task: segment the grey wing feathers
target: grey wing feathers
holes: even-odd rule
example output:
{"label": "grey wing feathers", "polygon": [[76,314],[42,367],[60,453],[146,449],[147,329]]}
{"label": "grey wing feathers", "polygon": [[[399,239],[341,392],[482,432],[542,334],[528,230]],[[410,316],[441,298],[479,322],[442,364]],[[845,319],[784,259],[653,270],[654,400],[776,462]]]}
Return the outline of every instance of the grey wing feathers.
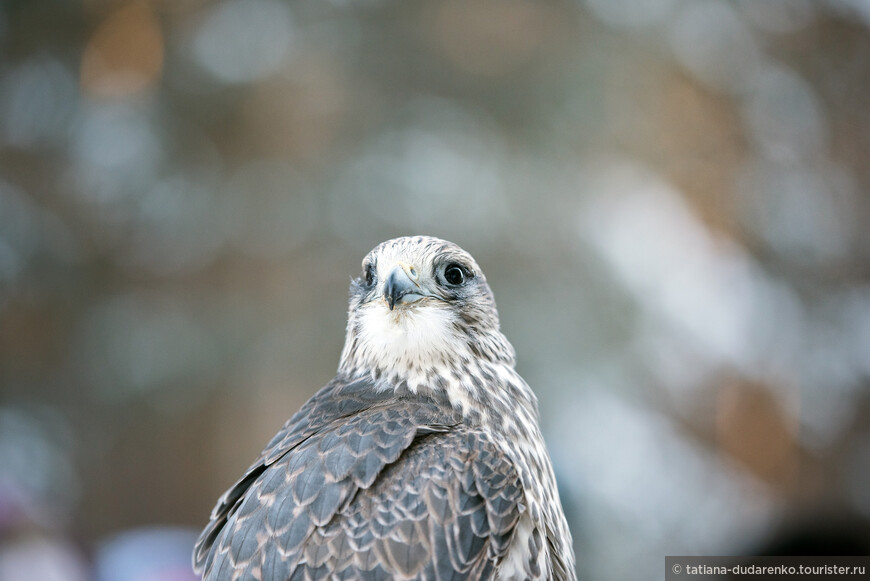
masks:
{"label": "grey wing feathers", "polygon": [[[484,436],[471,432],[452,432],[419,438],[402,456],[401,461],[386,468],[371,489],[358,492],[353,503],[326,527],[317,530],[313,545],[324,542],[328,548],[328,569],[342,578],[351,579],[393,578],[445,580],[494,578],[497,564],[506,551],[509,539],[519,517],[519,503],[522,491],[516,475],[500,478],[489,470],[485,476],[472,468],[496,459],[505,467],[504,458]],[[512,507],[505,509],[504,502]]]}
{"label": "grey wing feathers", "polygon": [[[392,399],[376,402],[363,400],[349,416],[324,414],[321,419],[310,419],[318,403],[300,411],[309,415],[294,432],[295,415],[251,469],[220,501],[212,521],[197,543],[196,566],[206,579],[388,579],[393,578],[447,580],[493,578],[498,560],[504,555],[521,509],[522,488],[513,466],[484,434],[454,425],[457,418],[445,418],[444,408],[430,401]],[[344,405],[341,412],[355,407]]]}
{"label": "grey wing feathers", "polygon": [[[336,408],[343,407],[348,415],[367,407],[370,384],[362,382],[355,382],[347,384],[332,382],[307,401],[299,411],[290,418],[269,443],[256,461],[248,468],[243,477],[225,492],[219,499],[211,514],[210,522],[201,534],[194,548],[194,569],[199,573],[205,565],[218,534],[222,531],[228,519],[237,508],[239,502],[261,475],[277,458],[291,450],[331,421],[341,417],[341,410]],[[334,404],[337,399],[344,405],[340,406]]]}

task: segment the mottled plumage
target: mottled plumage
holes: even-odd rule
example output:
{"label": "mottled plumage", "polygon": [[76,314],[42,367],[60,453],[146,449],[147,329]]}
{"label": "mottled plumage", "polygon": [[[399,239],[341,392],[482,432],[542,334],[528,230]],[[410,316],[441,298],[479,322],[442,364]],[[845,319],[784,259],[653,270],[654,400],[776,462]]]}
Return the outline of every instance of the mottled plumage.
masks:
{"label": "mottled plumage", "polygon": [[551,466],[538,426],[536,398],[514,368],[514,351],[500,330],[492,293],[473,258],[452,243],[429,237],[398,238],[379,245],[363,261],[363,275],[352,284],[346,342],[337,376],[285,424],[242,478],[221,497],[194,550],[194,567],[207,580],[384,579],[456,580],[461,579],[574,579],[574,557]]}

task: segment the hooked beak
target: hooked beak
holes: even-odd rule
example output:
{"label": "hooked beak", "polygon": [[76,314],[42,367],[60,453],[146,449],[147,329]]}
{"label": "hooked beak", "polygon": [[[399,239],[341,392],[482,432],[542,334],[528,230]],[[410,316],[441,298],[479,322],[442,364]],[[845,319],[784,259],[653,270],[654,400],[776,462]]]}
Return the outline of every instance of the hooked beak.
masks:
{"label": "hooked beak", "polygon": [[383,296],[392,311],[396,304],[407,304],[415,302],[429,295],[423,291],[417,281],[419,278],[419,271],[412,266],[408,264],[400,262],[389,273],[384,284],[383,291]]}

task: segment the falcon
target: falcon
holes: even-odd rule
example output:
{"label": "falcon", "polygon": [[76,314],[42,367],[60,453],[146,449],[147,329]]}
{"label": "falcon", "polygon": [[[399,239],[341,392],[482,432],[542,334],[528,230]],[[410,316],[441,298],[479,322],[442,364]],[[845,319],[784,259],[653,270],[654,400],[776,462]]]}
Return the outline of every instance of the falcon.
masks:
{"label": "falcon", "polygon": [[515,351],[501,331],[493,295],[475,259],[456,245],[435,237],[400,237],[378,245],[363,259],[361,276],[351,283],[347,331],[337,375],[290,418],[239,480],[221,496],[194,548],[194,569],[206,580],[251,580],[274,581],[334,579],[387,580],[575,580],[572,540],[559,499],[555,477],[539,426],[536,396],[515,370]]}

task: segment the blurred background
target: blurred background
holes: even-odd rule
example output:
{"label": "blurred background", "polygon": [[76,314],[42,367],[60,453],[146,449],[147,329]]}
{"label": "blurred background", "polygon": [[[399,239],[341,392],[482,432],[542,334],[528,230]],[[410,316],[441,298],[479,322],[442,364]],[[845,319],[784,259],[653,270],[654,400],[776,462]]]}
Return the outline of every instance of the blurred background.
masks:
{"label": "blurred background", "polygon": [[543,424],[573,530],[581,579],[663,579],[664,555],[828,552],[867,555],[870,490],[870,3],[862,0],[584,0],[553,2],[465,0],[298,0],[5,0],[0,15],[0,580],[191,580],[189,550],[218,495],[238,477],[287,417],[334,374],[343,340],[348,283],[371,246],[400,234],[431,234],[455,241],[473,254],[487,274],[522,373],[539,395]]}

